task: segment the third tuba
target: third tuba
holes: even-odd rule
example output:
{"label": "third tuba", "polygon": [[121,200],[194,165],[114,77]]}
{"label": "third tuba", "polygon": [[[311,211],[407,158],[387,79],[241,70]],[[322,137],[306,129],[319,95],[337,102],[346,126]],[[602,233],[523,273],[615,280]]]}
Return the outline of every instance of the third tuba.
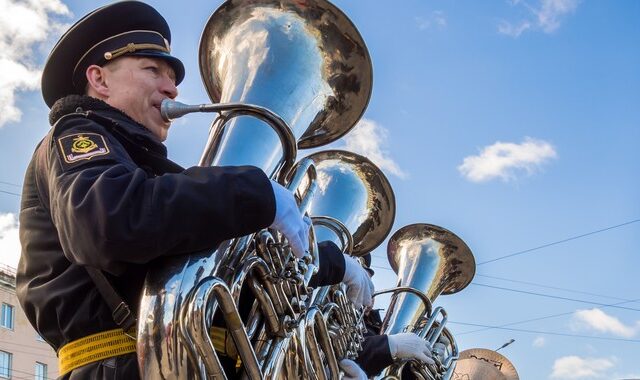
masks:
{"label": "third tuba", "polygon": [[[446,327],[447,313],[442,307],[433,308],[433,301],[441,294],[454,294],[465,288],[475,276],[475,260],[471,251],[464,241],[448,230],[432,224],[412,224],[399,229],[389,240],[387,254],[391,266],[398,276],[397,287],[381,291],[375,294],[393,293],[390,305],[383,321],[381,332],[385,334],[395,334],[405,332],[412,332],[429,341],[432,347],[439,343],[445,347],[444,355],[434,355],[435,366],[422,366],[412,362],[408,364],[411,370],[418,373],[420,378],[451,379],[458,354],[458,350],[454,337]],[[399,378],[407,363],[397,363],[387,369],[384,376],[388,379]]]}

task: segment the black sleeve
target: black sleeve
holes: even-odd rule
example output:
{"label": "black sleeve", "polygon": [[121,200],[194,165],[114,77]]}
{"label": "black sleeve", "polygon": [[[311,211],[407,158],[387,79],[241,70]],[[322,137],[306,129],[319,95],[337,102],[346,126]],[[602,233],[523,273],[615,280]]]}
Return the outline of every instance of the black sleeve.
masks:
{"label": "black sleeve", "polygon": [[387,335],[365,336],[362,349],[355,361],[369,377],[375,376],[387,367],[394,363],[390,352]]}
{"label": "black sleeve", "polygon": [[[254,232],[271,224],[275,214],[275,200],[269,179],[260,169],[253,167],[192,167],[180,173],[152,177],[136,166],[122,146],[105,128],[93,121],[82,118],[66,120],[63,132],[54,136],[49,147],[47,178],[52,220],[58,231],[58,235],[66,257],[76,264],[94,266],[116,275],[122,272],[128,263],[145,263],[159,256],[186,253],[212,248],[224,240]],[[87,145],[94,150],[85,154]]]}
{"label": "black sleeve", "polygon": [[319,265],[318,272],[310,279],[309,286],[314,288],[317,287],[337,284],[341,282],[344,276],[345,268],[345,261],[344,256],[339,247],[334,243],[330,241],[326,241],[318,244],[319,252]]}

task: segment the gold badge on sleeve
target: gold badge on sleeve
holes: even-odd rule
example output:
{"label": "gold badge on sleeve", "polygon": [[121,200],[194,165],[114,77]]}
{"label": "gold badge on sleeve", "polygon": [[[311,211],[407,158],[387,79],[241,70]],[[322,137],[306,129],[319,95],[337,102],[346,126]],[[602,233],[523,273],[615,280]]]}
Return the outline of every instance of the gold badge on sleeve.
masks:
{"label": "gold badge on sleeve", "polygon": [[82,160],[88,160],[94,157],[99,156],[107,155],[110,151],[103,136],[95,133],[79,133],[60,137],[58,140],[59,147],[64,161],[69,164]]}

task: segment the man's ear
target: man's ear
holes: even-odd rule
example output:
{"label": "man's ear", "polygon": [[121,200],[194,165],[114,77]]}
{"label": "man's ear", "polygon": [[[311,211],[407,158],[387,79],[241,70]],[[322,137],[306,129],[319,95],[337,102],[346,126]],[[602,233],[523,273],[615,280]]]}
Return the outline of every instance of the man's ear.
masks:
{"label": "man's ear", "polygon": [[105,68],[95,65],[91,65],[86,69],[87,87],[87,94],[95,96],[101,98],[108,98],[109,94],[109,88],[107,84],[106,77],[107,73]]}

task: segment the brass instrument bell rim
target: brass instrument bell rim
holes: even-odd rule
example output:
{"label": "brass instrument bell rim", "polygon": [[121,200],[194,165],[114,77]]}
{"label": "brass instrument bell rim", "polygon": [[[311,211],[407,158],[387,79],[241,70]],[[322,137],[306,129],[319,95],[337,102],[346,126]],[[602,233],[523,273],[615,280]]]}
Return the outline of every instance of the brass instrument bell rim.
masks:
{"label": "brass instrument bell rim", "polygon": [[388,179],[382,170],[370,160],[368,158],[354,152],[338,149],[330,149],[312,153],[304,158],[314,159],[324,156],[332,157],[336,159],[340,158],[332,155],[345,156],[351,159],[357,160],[368,165],[380,174],[380,179],[389,203],[389,213],[384,215],[391,222],[379,231],[381,237],[376,240],[369,241],[365,244],[361,242],[356,242],[354,237],[353,251],[350,256],[359,257],[364,256],[372,251],[382,244],[392,230],[396,214],[396,200],[394,191]]}
{"label": "brass instrument bell rim", "polygon": [[479,360],[483,359],[496,361],[501,363],[501,367],[497,368],[503,376],[504,375],[506,380],[519,380],[519,376],[515,367],[511,361],[507,358],[494,350],[482,348],[472,348],[460,352],[458,361],[474,359]]}
{"label": "brass instrument bell rim", "polygon": [[[394,245],[399,240],[410,232],[420,231],[421,233],[434,231],[445,235],[449,241],[452,241],[456,247],[460,247],[455,256],[462,261],[469,270],[463,273],[458,277],[456,282],[457,286],[453,286],[454,283],[450,283],[440,294],[445,295],[454,294],[466,288],[474,278],[476,269],[475,258],[471,250],[468,246],[459,236],[447,229],[437,225],[425,223],[413,223],[405,226],[396,231],[389,240],[387,246],[387,256],[391,267],[396,274],[398,274],[399,263],[398,261],[399,257],[395,253]],[[453,257],[448,257],[445,259],[450,259]]]}
{"label": "brass instrument bell rim", "polygon": [[[332,134],[320,134],[322,125],[314,130],[307,129],[300,138],[297,144],[298,149],[308,149],[315,148],[329,144],[341,138],[354,128],[363,116],[371,100],[373,89],[373,68],[371,56],[362,36],[353,22],[344,12],[328,0],[315,0],[316,3],[322,3],[338,17],[344,25],[350,28],[349,34],[362,50],[366,70],[358,70],[362,76],[360,82],[364,85],[368,84],[368,89],[363,90],[366,96],[361,99],[360,112],[341,128],[332,130]],[[218,85],[208,85],[217,82],[218,78],[209,79],[205,74],[205,64],[207,58],[206,40],[212,35],[209,31],[219,20],[224,23],[225,18],[224,14],[227,10],[223,5],[234,2],[240,4],[244,1],[235,1],[227,0],[210,15],[201,34],[198,51],[200,76],[210,100],[214,103],[219,103],[222,95]],[[282,6],[286,3],[297,5],[295,0],[254,0],[245,1],[246,5],[256,6],[272,4]]]}

